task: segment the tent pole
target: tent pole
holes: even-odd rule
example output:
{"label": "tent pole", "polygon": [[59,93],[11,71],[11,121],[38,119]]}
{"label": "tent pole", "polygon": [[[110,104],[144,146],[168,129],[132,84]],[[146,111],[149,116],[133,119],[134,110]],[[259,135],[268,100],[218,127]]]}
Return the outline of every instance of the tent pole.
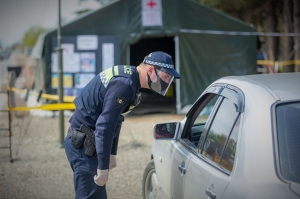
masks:
{"label": "tent pole", "polygon": [[128,44],[126,48],[126,65],[130,65],[130,45]]}
{"label": "tent pole", "polygon": [[[63,103],[63,74],[62,57],[61,38],[61,0],[58,0],[58,20],[57,39],[57,48],[56,48],[58,60],[58,94],[59,98],[58,103]],[[63,110],[59,110],[59,139],[60,147],[63,148],[64,146],[63,142],[64,138],[64,112]]]}
{"label": "tent pole", "polygon": [[[180,61],[179,44],[179,37],[177,36],[174,37],[175,47],[175,63],[176,69],[180,74]],[[176,79],[176,110],[177,114],[179,114],[182,106],[180,95],[180,80],[178,79]]]}

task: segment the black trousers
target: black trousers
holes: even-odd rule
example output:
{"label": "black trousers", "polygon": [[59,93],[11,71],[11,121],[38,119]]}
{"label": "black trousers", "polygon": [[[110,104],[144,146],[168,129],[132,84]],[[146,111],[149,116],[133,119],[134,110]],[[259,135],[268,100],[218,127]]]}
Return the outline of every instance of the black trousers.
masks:
{"label": "black trousers", "polygon": [[107,199],[106,189],[105,186],[98,186],[94,181],[94,177],[97,173],[98,162],[96,152],[94,156],[90,157],[84,154],[84,150],[83,146],[78,149],[74,147],[71,143],[71,138],[68,134],[64,140],[64,145],[67,158],[74,173],[74,186],[76,195],[74,199]]}

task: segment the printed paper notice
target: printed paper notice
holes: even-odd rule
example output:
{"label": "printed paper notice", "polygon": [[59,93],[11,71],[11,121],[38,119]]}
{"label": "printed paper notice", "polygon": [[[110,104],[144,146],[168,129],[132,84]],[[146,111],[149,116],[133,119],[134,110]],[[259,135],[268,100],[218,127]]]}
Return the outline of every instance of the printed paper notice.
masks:
{"label": "printed paper notice", "polygon": [[95,53],[93,52],[87,52],[85,53],[80,53],[80,71],[83,72],[95,72],[96,62],[95,57]]}
{"label": "printed paper notice", "polygon": [[[64,50],[62,55],[63,57],[63,62],[62,64],[63,72],[68,72],[75,73],[80,71],[80,61],[79,54],[77,53],[70,53],[65,51]],[[51,56],[51,69],[52,73],[57,73],[58,71],[58,64],[57,53],[52,53]]]}
{"label": "printed paper notice", "polygon": [[74,44],[70,43],[63,43],[62,42],[61,47],[63,50],[63,52],[74,53]]}
{"label": "printed paper notice", "polygon": [[79,72],[80,68],[80,60],[79,53],[69,53],[64,51],[63,54],[63,71],[66,72],[70,72],[74,73]]}
{"label": "printed paper notice", "polygon": [[159,11],[143,11],[142,14],[142,22],[143,26],[162,26],[162,13]]}
{"label": "printed paper notice", "polygon": [[161,1],[162,0],[141,0],[142,2],[142,10],[145,11],[160,11],[162,10]]}
{"label": "printed paper notice", "polygon": [[97,50],[98,48],[98,37],[95,35],[80,35],[78,36],[77,37],[77,50]]}
{"label": "printed paper notice", "polygon": [[102,70],[105,70],[106,69],[114,66],[114,44],[112,43],[106,43],[102,44]]}
{"label": "printed paper notice", "polygon": [[162,11],[161,0],[141,0],[142,6],[142,25],[145,26],[162,26]]}
{"label": "printed paper notice", "polygon": [[84,88],[91,79],[93,79],[94,76],[95,78],[95,75],[93,74],[75,74],[75,88]]}
{"label": "printed paper notice", "polygon": [[[73,87],[73,78],[72,74],[63,74],[63,87],[65,88],[69,88]],[[51,82],[52,88],[58,88],[58,74],[52,74],[51,77]]]}

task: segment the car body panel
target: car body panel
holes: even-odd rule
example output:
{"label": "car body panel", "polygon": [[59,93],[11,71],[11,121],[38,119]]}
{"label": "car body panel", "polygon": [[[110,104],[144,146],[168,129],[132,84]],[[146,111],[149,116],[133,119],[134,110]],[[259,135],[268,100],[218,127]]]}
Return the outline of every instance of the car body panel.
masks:
{"label": "car body panel", "polygon": [[[182,123],[186,121],[184,120],[178,123],[177,128],[174,139],[168,139],[154,140],[152,146],[152,153],[154,158],[154,162],[156,166],[156,173],[159,178],[159,182],[162,187],[160,191],[167,192],[167,193],[161,193],[168,196],[165,198],[183,198],[183,190],[184,174],[183,176],[177,167],[183,162],[187,165],[190,157],[188,157],[189,152],[180,144],[176,138],[181,136],[182,128]],[[171,188],[176,186],[176,189]]]}
{"label": "car body panel", "polygon": [[[213,83],[202,93],[184,119],[181,123],[180,127],[176,133],[177,138],[164,140],[153,140],[152,152],[156,166],[158,180],[169,194],[171,198],[183,198],[187,199],[200,198],[208,198],[207,191],[211,191],[216,194],[216,198],[228,199],[249,198],[286,198],[293,199],[300,198],[300,185],[296,183],[291,183],[280,177],[280,168],[278,168],[276,157],[278,156],[274,128],[274,117],[272,111],[273,106],[280,101],[291,100],[300,100],[300,73],[291,73],[287,74],[282,74],[254,75],[235,77],[225,77],[218,80]],[[225,88],[224,93],[227,88],[240,90],[245,104],[240,114],[237,142],[233,168],[230,172],[223,171],[212,163],[206,157],[185,145],[181,139],[187,133],[189,120],[193,117],[195,107],[199,106],[199,102],[205,97],[205,93],[212,90],[215,86]],[[178,171],[178,166],[183,161],[185,162],[186,172],[182,177]],[[216,93],[222,95],[222,90],[218,89]],[[164,166],[160,161],[159,156],[163,158]],[[212,115],[217,109],[210,113]],[[208,119],[207,123],[212,122]]]}
{"label": "car body panel", "polygon": [[[226,83],[237,86],[243,91],[245,98],[246,105],[244,113],[245,120],[242,122],[241,137],[239,145],[241,146],[237,152],[238,153],[237,170],[233,175],[239,176],[238,178],[233,176],[232,180],[229,184],[224,198],[243,198],[246,196],[250,198],[286,198],[286,192],[290,194],[289,198],[299,198],[291,192],[287,191],[289,188],[289,184],[283,184],[281,180],[277,176],[273,151],[272,124],[270,114],[270,107],[278,100],[282,99],[287,99],[287,96],[292,99],[300,99],[299,91],[295,92],[296,85],[291,85],[288,93],[282,89],[276,89],[276,92],[270,92],[270,88],[260,83],[251,75],[250,82],[242,80],[247,78],[228,79],[222,80]],[[270,83],[278,75],[275,75],[270,78],[266,78],[261,81]],[[300,78],[291,77],[291,82],[298,82],[300,86]],[[259,156],[253,156],[258,150],[262,154]],[[277,189],[281,189],[281,193],[285,193],[285,195],[279,195]],[[239,190],[240,194],[237,192],[230,191],[230,189]],[[252,80],[256,80],[257,83],[253,83]],[[245,187],[250,187],[255,189],[248,189]],[[227,193],[235,193],[228,196]],[[268,93],[264,91],[268,89]],[[261,179],[258,183],[257,179]],[[268,133],[261,133],[263,132],[270,132]],[[241,182],[245,182],[242,185]],[[242,187],[239,189],[236,187]]]}
{"label": "car body panel", "polygon": [[[163,188],[169,193],[169,197],[174,199],[179,198],[183,198],[184,177],[179,170],[177,166],[181,165],[183,161],[186,167],[190,159],[188,152],[178,141],[174,140],[170,142],[161,140],[156,142],[153,146],[153,150],[154,162],[156,166],[156,173],[159,177],[159,181],[163,186],[164,184]],[[176,189],[173,188],[176,187]]]}
{"label": "car body panel", "polygon": [[[300,72],[297,72],[293,73],[288,73],[266,74],[257,75],[235,76],[230,76],[222,78],[216,81],[214,84],[220,82],[227,82],[231,84],[235,84],[241,86],[242,86],[241,82],[247,82],[262,88],[267,90],[276,98],[275,96],[282,100],[295,99],[299,99],[299,86],[300,82],[299,77]],[[285,82],[280,81],[280,79],[284,79]],[[245,91],[245,88],[241,90]],[[288,87],[285,85],[289,85]]]}
{"label": "car body panel", "polygon": [[184,194],[184,198],[208,198],[206,190],[209,190],[219,198],[222,196],[225,189],[227,185],[231,178],[227,174],[209,165],[205,162],[200,159],[196,156],[193,156],[190,161],[188,165],[186,174],[185,183]]}

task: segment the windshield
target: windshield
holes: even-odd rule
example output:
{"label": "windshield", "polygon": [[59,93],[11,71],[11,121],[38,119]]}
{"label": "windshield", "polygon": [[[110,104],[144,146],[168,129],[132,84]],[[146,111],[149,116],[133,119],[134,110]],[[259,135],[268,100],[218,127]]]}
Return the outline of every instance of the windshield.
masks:
{"label": "windshield", "polygon": [[276,107],[276,114],[277,132],[279,156],[280,171],[283,177],[288,180],[293,182],[300,183],[300,123],[300,102],[289,103],[281,104]]}

